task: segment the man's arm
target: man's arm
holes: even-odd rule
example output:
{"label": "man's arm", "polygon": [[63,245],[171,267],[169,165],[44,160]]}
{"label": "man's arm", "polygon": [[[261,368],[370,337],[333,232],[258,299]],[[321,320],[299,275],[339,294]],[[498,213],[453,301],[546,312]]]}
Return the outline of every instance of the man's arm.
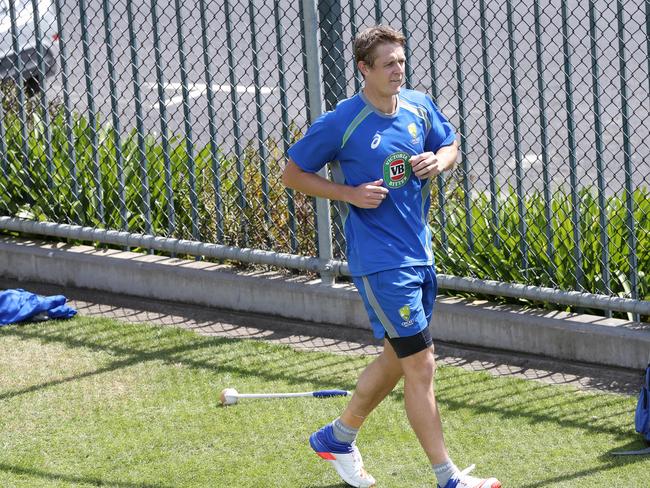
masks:
{"label": "man's arm", "polygon": [[413,156],[410,160],[414,174],[421,179],[429,178],[451,169],[455,166],[458,154],[458,144],[455,140],[451,145],[441,147],[436,153],[430,152],[423,153]]}
{"label": "man's arm", "polygon": [[360,185],[356,187],[333,182],[317,174],[303,171],[294,161],[289,158],[283,172],[282,179],[283,184],[288,187],[311,196],[343,201],[361,208],[376,208],[384,200],[389,190],[382,186],[384,180],[378,180]]}

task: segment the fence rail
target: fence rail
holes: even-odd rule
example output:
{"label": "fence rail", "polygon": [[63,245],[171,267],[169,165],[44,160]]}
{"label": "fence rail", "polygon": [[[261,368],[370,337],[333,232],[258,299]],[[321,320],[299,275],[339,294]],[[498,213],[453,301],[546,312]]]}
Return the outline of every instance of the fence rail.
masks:
{"label": "fence rail", "polygon": [[[5,229],[17,232],[75,240],[88,241],[130,248],[134,247],[165,252],[174,255],[189,255],[261,265],[268,265],[282,268],[321,273],[337,276],[351,276],[347,263],[336,260],[324,261],[315,257],[309,257],[252,249],[231,247],[197,241],[182,240],[120,231],[99,229],[72,225],[38,222],[16,218],[0,217],[0,226]],[[622,312],[631,314],[650,315],[650,301],[644,301],[578,292],[569,292],[548,288],[517,284],[511,284],[438,274],[437,279],[441,288],[463,292],[503,296],[541,302],[550,302],[560,304]]]}
{"label": "fence rail", "polygon": [[[338,206],[285,190],[279,179],[286,149],[320,113],[361,88],[362,81],[352,64],[351,41],[358,30],[376,22],[388,23],[408,35],[406,86],[429,92],[460,133],[462,157],[454,174],[438,178],[433,190],[434,250],[443,288],[603,309],[642,314],[650,297],[650,4],[644,0],[524,0],[425,2],[246,0],[151,0],[145,4],[126,0],[15,0],[1,14],[6,32],[0,31],[0,73],[3,77],[0,110],[0,209],[2,228],[13,231],[18,217],[105,232],[205,243],[191,250],[230,249],[229,256],[260,255],[270,264],[320,272],[326,284],[348,271]],[[31,229],[50,236],[51,223]],[[598,297],[584,305],[583,296]]]}

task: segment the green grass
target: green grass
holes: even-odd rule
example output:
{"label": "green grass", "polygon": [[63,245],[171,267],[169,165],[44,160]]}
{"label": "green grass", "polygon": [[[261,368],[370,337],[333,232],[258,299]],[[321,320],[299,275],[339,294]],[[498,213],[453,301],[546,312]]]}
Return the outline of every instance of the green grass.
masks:
{"label": "green grass", "polygon": [[[185,330],[139,325],[126,325],[107,319],[77,317],[71,320],[0,328],[0,485],[4,487],[83,487],[106,486],[121,488],[218,487],[342,487],[333,471],[309,451],[306,440],[311,431],[340,414],[346,399],[299,399],[243,401],[232,407],[218,406],[218,393],[225,387],[236,387],[240,392],[297,391],[335,387],[353,389],[358,372],[373,358],[302,352],[263,342],[204,337]],[[523,380],[500,378],[452,367],[439,367],[436,385],[449,449],[457,465],[478,464],[478,473],[498,476],[507,488],[578,487],[647,487],[650,458],[612,458],[611,451],[640,447],[639,437],[633,432],[634,397],[577,391],[568,387],[550,386]],[[368,420],[359,438],[368,468],[384,487],[432,487],[432,474],[403,413],[401,384]]]}

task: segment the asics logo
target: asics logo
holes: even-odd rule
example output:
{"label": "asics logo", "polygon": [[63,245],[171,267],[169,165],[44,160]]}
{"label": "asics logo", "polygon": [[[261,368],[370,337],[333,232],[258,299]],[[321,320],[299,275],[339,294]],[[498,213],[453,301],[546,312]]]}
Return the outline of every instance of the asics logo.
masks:
{"label": "asics logo", "polygon": [[370,146],[372,150],[373,149],[376,149],[380,143],[381,139],[381,135],[378,133],[376,133],[373,138]]}

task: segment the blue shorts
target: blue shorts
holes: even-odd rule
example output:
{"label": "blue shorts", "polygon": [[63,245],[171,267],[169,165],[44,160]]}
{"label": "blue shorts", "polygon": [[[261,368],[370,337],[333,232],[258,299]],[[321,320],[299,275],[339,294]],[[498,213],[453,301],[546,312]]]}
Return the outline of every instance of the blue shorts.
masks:
{"label": "blue shorts", "polygon": [[368,314],[373,331],[374,336],[379,339],[386,337],[392,338],[412,336],[427,328],[431,317],[437,291],[437,281],[434,266],[414,266],[387,270],[360,277],[353,277],[354,282],[362,298]]}

